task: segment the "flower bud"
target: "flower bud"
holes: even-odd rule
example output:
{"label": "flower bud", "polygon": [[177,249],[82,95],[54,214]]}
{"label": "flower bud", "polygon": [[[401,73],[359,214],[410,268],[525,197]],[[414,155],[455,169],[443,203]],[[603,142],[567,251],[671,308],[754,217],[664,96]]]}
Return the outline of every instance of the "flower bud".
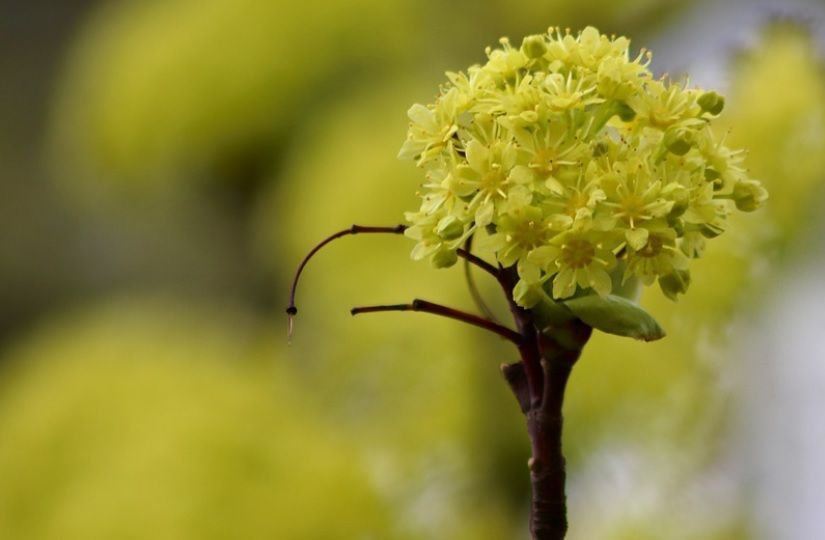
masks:
{"label": "flower bud", "polygon": [[716,224],[710,223],[706,223],[701,225],[699,230],[702,236],[706,238],[711,239],[716,237],[720,235],[724,232],[724,228]]}
{"label": "flower bud", "polygon": [[626,122],[630,122],[634,119],[636,115],[636,111],[626,103],[622,101],[616,103],[616,113],[622,121]]}
{"label": "flower bud", "polygon": [[734,187],[732,197],[736,205],[737,209],[747,212],[756,211],[768,197],[767,191],[757,182],[750,180],[744,180],[736,183]]}
{"label": "flower bud", "polygon": [[431,263],[436,268],[447,268],[453,266],[457,261],[457,255],[454,250],[444,249],[440,249],[431,256]]}
{"label": "flower bud", "polygon": [[439,221],[436,228],[436,232],[441,239],[446,240],[453,240],[461,237],[464,233],[464,224],[459,219],[452,215],[448,215]]}
{"label": "flower bud", "polygon": [[706,239],[701,234],[694,231],[687,231],[682,238],[680,248],[683,254],[690,258],[699,258],[705,250],[706,244]]}
{"label": "flower bud", "polygon": [[694,144],[694,135],[692,131],[682,128],[677,128],[666,131],[664,138],[664,146],[672,153],[679,156],[682,156],[688,153]]}
{"label": "flower bud", "polygon": [[543,36],[539,35],[532,35],[524,38],[521,46],[521,50],[529,59],[537,59],[543,57],[548,50],[546,42]]}
{"label": "flower bud", "polygon": [[671,221],[683,215],[688,209],[690,201],[690,191],[678,184],[670,184],[663,189],[662,194],[673,202],[673,204],[668,215],[668,220]]}
{"label": "flower bud", "polygon": [[636,114],[635,110],[631,108],[628,104],[623,101],[606,101],[596,111],[593,122],[590,129],[594,132],[600,131],[612,117],[617,116],[624,122],[630,122],[635,118]]}
{"label": "flower bud", "polygon": [[725,181],[722,177],[720,173],[714,169],[710,168],[706,168],[704,172],[704,176],[706,180],[713,185],[713,191],[719,191],[725,187]]}
{"label": "flower bud", "polygon": [[702,110],[715,116],[720,114],[724,108],[725,100],[723,96],[721,96],[715,92],[707,92],[698,97],[697,103],[702,109]]}
{"label": "flower bud", "polygon": [[688,289],[691,282],[691,277],[689,271],[685,270],[675,270],[675,272],[659,277],[658,282],[663,293],[669,298],[675,302],[678,298],[678,294],[684,294]]}
{"label": "flower bud", "polygon": [[677,237],[683,237],[685,232],[685,227],[684,220],[671,214],[667,220],[668,224],[675,232]]}

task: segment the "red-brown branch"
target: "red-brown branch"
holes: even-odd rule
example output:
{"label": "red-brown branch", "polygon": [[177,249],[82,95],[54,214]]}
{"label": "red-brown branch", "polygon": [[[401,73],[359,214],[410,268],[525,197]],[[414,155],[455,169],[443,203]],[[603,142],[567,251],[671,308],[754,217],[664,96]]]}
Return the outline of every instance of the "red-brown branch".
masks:
{"label": "red-brown branch", "polygon": [[322,248],[331,242],[339,238],[350,235],[361,234],[403,234],[407,227],[402,224],[392,226],[370,226],[352,225],[350,228],[339,231],[329,236],[314,247],[304,258],[299,265],[294,277],[289,297],[289,304],[286,311],[291,316],[297,315],[297,308],[295,305],[295,295],[300,277],[304,269],[312,257]]}
{"label": "red-brown branch", "polygon": [[[324,239],[311,250],[300,263],[295,273],[289,295],[289,303],[286,311],[289,317],[289,333],[291,337],[293,325],[293,318],[298,312],[295,302],[295,297],[299,281],[303,271],[314,255],[322,248],[331,242],[345,236],[360,234],[392,234],[399,235],[404,233],[408,227],[402,224],[391,226],[364,226],[355,224],[348,228],[337,232]],[[463,249],[459,249],[456,253],[470,263],[491,274],[501,283],[501,274],[495,267],[485,261]]]}
{"label": "red-brown branch", "polygon": [[460,248],[456,250],[457,255],[463,258],[470,263],[471,263],[492,276],[500,283],[502,283],[502,277],[498,268],[471,253],[465,249]]}
{"label": "red-brown branch", "polygon": [[522,337],[519,333],[479,316],[438,304],[415,298],[412,303],[406,304],[383,305],[356,307],[351,310],[352,315],[367,313],[393,311],[409,311],[424,312],[441,316],[462,322],[488,330],[512,342],[518,347],[521,343]]}
{"label": "red-brown branch", "polygon": [[[580,321],[574,320],[560,327],[547,329],[538,328],[530,312],[518,306],[511,299],[510,307],[523,340],[519,348],[521,362],[502,366],[502,373],[513,392],[526,419],[528,433],[531,443],[531,455],[529,465],[532,493],[529,526],[533,540],[563,540],[567,532],[566,479],[566,465],[562,450],[563,419],[562,408],[566,386],[572,370],[590,336],[592,329]],[[513,269],[500,269],[510,292],[519,278]]]}

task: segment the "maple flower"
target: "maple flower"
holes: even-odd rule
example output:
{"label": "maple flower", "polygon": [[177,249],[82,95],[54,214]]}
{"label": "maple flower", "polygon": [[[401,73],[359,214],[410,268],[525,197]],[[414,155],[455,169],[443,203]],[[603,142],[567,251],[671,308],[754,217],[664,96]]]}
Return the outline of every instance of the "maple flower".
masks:
{"label": "maple flower", "polygon": [[434,103],[413,105],[409,110],[410,128],[399,157],[415,160],[427,179],[420,194],[422,201],[418,212],[407,212],[408,236],[416,240],[413,258],[428,258],[438,268],[454,264],[457,251],[470,236],[481,233],[489,252],[503,268],[516,267],[520,280],[513,291],[515,302],[524,307],[585,294],[609,295],[616,284],[636,279],[648,285],[658,282],[664,294],[674,299],[690,285],[690,259],[702,256],[708,241],[724,232],[731,212],[757,210],[769,196],[760,182],[748,177],[742,150],[729,148],[711,125],[725,107],[722,95],[651,74],[652,55],[644,49],[633,57],[627,37],[606,36],[591,26],[576,34],[552,28],[545,34],[527,36],[518,48],[503,38],[499,47],[486,49],[487,62],[450,74]]}

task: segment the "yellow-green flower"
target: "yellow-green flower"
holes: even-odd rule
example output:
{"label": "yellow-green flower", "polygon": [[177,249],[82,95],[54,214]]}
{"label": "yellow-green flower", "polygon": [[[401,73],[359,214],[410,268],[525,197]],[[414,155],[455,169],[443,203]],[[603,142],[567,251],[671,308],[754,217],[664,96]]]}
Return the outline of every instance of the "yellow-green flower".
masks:
{"label": "yellow-green flower", "polygon": [[466,146],[465,153],[466,163],[458,165],[454,172],[457,182],[454,188],[457,194],[464,199],[469,199],[467,212],[472,212],[477,225],[484,226],[491,223],[498,207],[507,199],[510,192],[514,187],[523,181],[523,175],[512,174],[517,158],[515,145],[511,143],[504,143],[496,141],[490,149],[477,140],[470,140]]}
{"label": "yellow-green flower", "polygon": [[548,278],[554,275],[552,293],[554,298],[561,299],[571,297],[579,287],[585,289],[589,288],[602,296],[611,293],[612,283],[610,272],[617,264],[613,251],[616,241],[596,231],[578,231],[574,230],[557,235],[547,244],[534,249],[527,255],[527,262],[540,268]]}
{"label": "yellow-green flower", "polygon": [[638,249],[628,250],[626,260],[625,279],[635,275],[646,285],[651,285],[657,277],[669,275],[675,271],[688,271],[688,259],[678,248],[676,244],[676,232],[671,229],[661,229],[663,230],[650,231],[643,245]]}
{"label": "yellow-green flower", "polygon": [[560,112],[583,109],[587,106],[600,103],[605,101],[596,94],[596,77],[580,77],[574,78],[572,70],[565,76],[560,73],[552,73],[544,79],[543,84],[551,110]]}
{"label": "yellow-green flower", "polygon": [[529,124],[524,127],[510,126],[522,159],[533,176],[535,189],[547,193],[560,193],[564,192],[563,177],[570,174],[577,175],[582,161],[588,157],[592,150],[589,145],[582,141],[580,136],[576,133],[572,133],[567,125],[560,123],[549,123],[538,128]]}
{"label": "yellow-green flower", "polygon": [[486,243],[488,247],[496,252],[499,263],[505,267],[511,266],[524,257],[535,248],[545,245],[553,235],[550,226],[541,209],[533,206],[520,206],[501,216],[496,228],[497,232],[490,236]]}
{"label": "yellow-green flower", "polygon": [[435,267],[440,268],[452,266],[457,260],[456,250],[462,243],[466,237],[464,225],[453,216],[446,216],[442,218],[435,214],[407,213],[405,217],[415,224],[405,229],[405,235],[417,241],[411,255],[414,260],[418,260],[429,257]]}
{"label": "yellow-green flower", "polygon": [[487,244],[502,267],[516,266],[521,280],[514,289],[514,300],[527,308],[543,300],[567,298],[576,294],[609,294],[612,289],[611,271],[651,285],[656,280],[671,299],[686,291],[690,283],[689,260],[701,256],[708,240],[724,232],[730,212],[756,210],[768,197],[761,183],[748,177],[742,150],[728,148],[711,125],[724,108],[723,96],[651,75],[652,55],[644,50],[631,57],[628,38],[607,36],[590,27],[576,34],[552,28],[545,34],[526,37],[518,49],[502,38],[499,48],[487,48],[487,62],[448,76],[434,104],[413,106],[408,113],[412,122],[400,157],[414,159],[425,175],[420,211],[408,213],[408,235],[417,241],[413,258],[429,258],[436,267],[453,264],[456,251],[468,237],[483,229],[488,235]]}
{"label": "yellow-green flower", "polygon": [[[604,210],[606,197],[601,181],[601,172],[595,162],[591,161],[584,171],[581,166],[577,165],[577,180],[574,185],[568,181],[559,185],[558,191],[553,191],[543,199],[543,208],[549,214],[558,231],[563,231],[575,226],[593,226],[598,229],[605,230],[611,228],[615,220]],[[597,207],[601,212],[596,216]]]}

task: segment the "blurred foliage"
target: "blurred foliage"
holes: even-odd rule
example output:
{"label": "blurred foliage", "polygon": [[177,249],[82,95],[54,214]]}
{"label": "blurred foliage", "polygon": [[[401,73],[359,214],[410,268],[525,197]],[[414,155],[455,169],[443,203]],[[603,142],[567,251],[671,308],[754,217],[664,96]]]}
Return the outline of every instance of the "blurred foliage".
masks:
{"label": "blurred foliage", "polygon": [[615,32],[629,32],[628,28],[651,23],[666,17],[675,10],[688,4],[685,0],[666,2],[658,0],[623,0],[619,1],[601,0],[592,1],[584,4],[567,0],[553,0],[542,2],[531,0],[494,0],[486,6],[490,16],[484,18],[494,23],[494,27],[501,34],[502,28],[523,34],[529,32],[536,33],[545,29],[536,27],[537,21],[545,26],[578,27],[593,25],[608,33]]}
{"label": "blurred foliage", "polygon": [[732,109],[728,119],[732,127],[731,141],[749,149],[748,162],[756,176],[764,179],[772,195],[769,218],[775,230],[770,231],[781,242],[788,242],[808,220],[823,195],[823,180],[825,167],[825,64],[815,53],[816,45],[810,33],[802,27],[787,22],[775,24],[766,30],[763,44],[756,50],[743,53],[739,61],[730,101]]}
{"label": "blurred foliage", "polygon": [[[419,482],[402,482],[376,443],[353,436],[351,426],[330,421],[331,411],[305,392],[259,325],[225,308],[198,306],[160,298],[124,299],[55,320],[6,355],[0,404],[0,437],[16,444],[0,446],[0,538],[320,538],[431,538],[433,524],[453,538],[492,539],[507,536],[504,517],[493,512],[472,522],[428,522],[450,510],[455,487],[443,462],[452,456],[442,448],[417,469]],[[408,440],[386,442],[397,457]],[[410,501],[397,499],[398,485],[408,486]]]}
{"label": "blurred foliage", "polygon": [[254,340],[230,317],[159,301],[133,301],[102,307],[55,322],[9,354],[0,404],[0,438],[15,443],[0,445],[0,538],[172,538],[323,538],[388,537],[388,515],[350,443],[340,432],[323,426],[314,409],[272,363],[251,363],[256,353]]}
{"label": "blurred foliage", "polygon": [[[460,270],[440,271],[409,261],[410,242],[404,238],[368,236],[343,239],[319,255],[308,268],[297,298],[300,309],[292,348],[284,348],[286,321],[271,312],[272,297],[280,310],[294,265],[317,240],[352,223],[395,224],[414,204],[419,172],[395,158],[406,128],[405,110],[414,101],[426,101],[442,71],[481,60],[481,48],[507,33],[514,39],[553,26],[595,24],[605,31],[629,33],[638,47],[689,2],[644,0],[469,2],[355,0],[351,1],[131,1],[102,4],[73,43],[54,99],[50,148],[61,191],[73,200],[26,205],[5,228],[27,230],[55,208],[71,208],[85,241],[74,245],[57,236],[36,247],[78,258],[27,270],[28,250],[0,250],[0,265],[32,281],[31,289],[49,291],[48,276],[62,287],[72,271],[94,284],[111,278],[111,289],[195,293],[172,301],[143,293],[98,305],[81,289],[71,310],[57,304],[41,308],[44,319],[0,353],[0,538],[378,538],[498,539],[524,536],[527,444],[520,415],[498,372],[498,364],[515,359],[515,350],[475,329],[415,313],[349,316],[346,310],[355,305],[405,302],[417,297],[462,307],[472,305]],[[650,345],[598,334],[574,373],[567,399],[566,443],[571,470],[573,538],[748,538],[735,492],[726,506],[704,495],[721,442],[727,396],[721,382],[733,321],[759,306],[760,292],[791,261],[789,248],[807,228],[821,198],[825,153],[825,77],[808,35],[787,24],[775,26],[734,62],[726,113],[732,145],[752,149],[747,162],[772,193],[766,210],[739,218],[697,264],[691,292],[676,305],[654,292],[642,301],[668,331],[667,339]],[[610,476],[610,456],[632,453],[646,467]],[[495,285],[478,275],[479,286],[504,321],[506,316]],[[15,138],[6,128],[0,134],[6,145]],[[641,494],[645,512],[634,513]]]}
{"label": "blurred foliage", "polygon": [[374,0],[293,2],[257,0],[225,1],[178,0],[162,2],[125,1],[104,7],[90,23],[73,56],[59,110],[59,148],[69,162],[80,156],[80,170],[92,171],[111,179],[162,185],[179,174],[214,165],[260,145],[271,152],[272,140],[287,136],[310,113],[315,102],[329,95],[329,91],[403,53],[400,45],[410,32],[404,24],[405,3]]}
{"label": "blurred foliage", "polygon": [[[602,1],[581,5],[570,0],[501,2],[480,5],[470,2],[352,0],[347,2],[312,0],[298,4],[284,1],[243,0],[239,3],[225,0],[148,2],[127,1],[105,6],[91,21],[72,54],[57,109],[56,147],[69,182],[77,185],[81,177],[104,178],[132,191],[166,189],[177,180],[206,176],[216,168],[236,183],[248,162],[275,151],[301,129],[307,118],[317,115],[316,106],[347,87],[365,88],[378,73],[390,71],[399,73],[432,53],[447,70],[450,61],[464,63],[468,53],[477,61],[483,45],[495,41],[503,32],[532,33],[549,25],[609,24],[607,30],[627,29],[655,15],[661,17],[682,3],[653,0]],[[452,45],[445,52],[443,31],[468,52],[456,55]],[[430,33],[412,30],[424,27],[439,35],[435,41]]]}

